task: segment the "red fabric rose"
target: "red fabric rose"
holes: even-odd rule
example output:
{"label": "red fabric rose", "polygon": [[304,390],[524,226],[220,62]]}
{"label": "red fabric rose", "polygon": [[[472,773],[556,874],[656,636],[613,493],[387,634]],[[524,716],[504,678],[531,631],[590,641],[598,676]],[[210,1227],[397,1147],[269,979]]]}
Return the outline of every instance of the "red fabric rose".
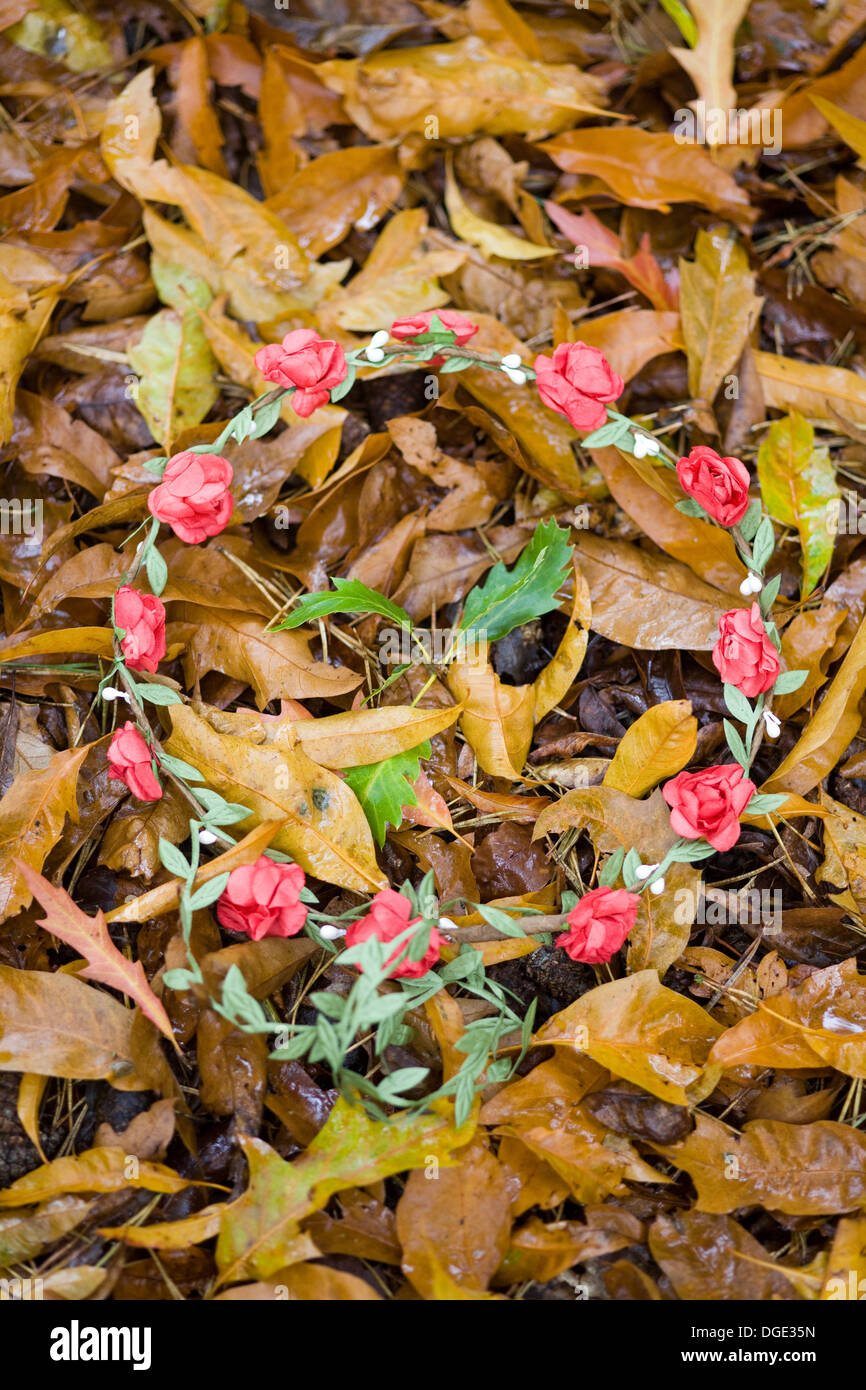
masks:
{"label": "red fabric rose", "polygon": [[671,809],[671,826],[678,835],[688,839],[705,838],[719,853],[731,849],[739,838],[741,829],[739,818],[756,789],[754,783],[745,776],[739,764],[713,766],[695,773],[681,772],[663,787],[663,797]]}
{"label": "red fabric rose", "polygon": [[[373,899],[368,914],[355,922],[348,928],[345,939],[346,947],[353,947],[373,936],[384,942],[392,941],[409,927],[421,922],[420,916],[410,920],[411,906],[407,897],[390,888],[379,892]],[[437,927],[432,927],[428,949],[420,961],[414,961],[406,958],[388,973],[390,978],[419,978],[428,972],[439,959],[441,940]],[[412,937],[407,937],[388,958],[387,965],[396,960],[406,949]]]}
{"label": "red fabric rose", "polygon": [[[436,310],[418,314],[411,317],[394,321],[391,327],[391,336],[400,341],[408,341],[430,333],[433,312],[435,312],[443,327],[455,335],[455,346],[463,346],[477,331],[477,325],[460,313],[450,310]],[[439,354],[430,359],[429,365],[434,368],[440,367],[446,359]]]}
{"label": "red fabric rose", "polygon": [[780,670],[780,662],[777,650],[766,632],[758,603],[754,602],[750,609],[741,608],[724,613],[719,621],[720,637],[712,651],[712,659],[723,681],[735,686],[750,699],[769,690],[773,686]]}
{"label": "red fabric rose", "polygon": [[217,904],[217,916],[224,929],[247,934],[254,942],[266,937],[290,937],[298,934],[306,923],[307,909],[298,896],[305,883],[304,872],[298,864],[276,863],[262,854],[254,863],[242,866],[231,872],[225,889]]}
{"label": "red fabric rose", "polygon": [[152,767],[153,755],[147,742],[131,721],[127,721],[114,735],[108,749],[109,776],[124,783],[138,799],[145,801],[158,800],[164,793]]}
{"label": "red fabric rose", "polygon": [[181,541],[196,545],[208,537],[218,535],[227,525],[233,511],[233,500],[228,489],[234,472],[228,461],[218,455],[185,451],[172,457],[167,464],[162,480],[149,494],[148,507],[153,516],[169,525]]}
{"label": "red fabric rose", "polygon": [[142,670],[153,674],[166,653],[165,634],[166,611],[162,603],[157,597],[140,593],[127,584],[116,591],[114,607],[114,617],[117,628],[125,630],[120,645],[127,666],[135,670]]}
{"label": "red fabric rose", "polygon": [[314,330],[300,329],[291,332],[283,338],[281,344],[272,344],[259,349],[255,355],[255,365],[266,379],[284,388],[295,387],[291,400],[292,407],[298,416],[307,417],[329,400],[331,390],[346,378],[348,367],[342,347],[335,341],[321,339]]}
{"label": "red fabric rose", "polygon": [[634,926],[640,901],[639,896],[624,889],[614,890],[608,887],[599,887],[584,894],[566,918],[570,930],[556,938],[556,946],[563,948],[572,960],[590,964],[597,964],[608,961],[621,947]]}
{"label": "red fabric rose", "polygon": [[682,487],[713,519],[723,526],[730,527],[738,525],[747,510],[749,499],[750,474],[744,464],[737,458],[720,456],[710,447],[701,445],[693,447],[688,456],[679,459],[676,469]]}
{"label": "red fabric rose", "polygon": [[600,349],[580,342],[561,343],[550,357],[539,355],[534,362],[539,395],[546,406],[567,418],[573,427],[581,431],[593,431],[604,424],[607,417],[606,404],[615,401],[624,389],[623,379],[612,368]]}
{"label": "red fabric rose", "polygon": [[444,328],[455,335],[456,346],[463,346],[477,331],[477,325],[458,312],[451,310],[436,310],[417,314],[411,317],[397,320],[391,326],[391,336],[400,341],[405,341],[428,334],[431,330],[432,317],[434,312]]}

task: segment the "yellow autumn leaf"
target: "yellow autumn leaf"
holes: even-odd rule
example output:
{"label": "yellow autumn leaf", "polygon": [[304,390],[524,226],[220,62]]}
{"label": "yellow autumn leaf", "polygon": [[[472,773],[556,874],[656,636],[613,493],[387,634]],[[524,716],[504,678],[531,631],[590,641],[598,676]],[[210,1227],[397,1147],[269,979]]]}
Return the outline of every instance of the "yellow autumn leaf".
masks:
{"label": "yellow autumn leaf", "polygon": [[693,715],[690,700],[665,701],[652,706],[632,724],[619,744],[602,784],[639,798],[660,782],[669,779],[683,769],[694,755],[697,742],[697,720]]}
{"label": "yellow autumn leaf", "polygon": [[446,167],[445,203],[453,232],[462,240],[478,247],[487,255],[510,260],[534,260],[557,255],[556,249],[535,244],[517,236],[506,228],[481,218],[470,209],[463,198],[455,178],[453,168],[453,156],[449,156]]}

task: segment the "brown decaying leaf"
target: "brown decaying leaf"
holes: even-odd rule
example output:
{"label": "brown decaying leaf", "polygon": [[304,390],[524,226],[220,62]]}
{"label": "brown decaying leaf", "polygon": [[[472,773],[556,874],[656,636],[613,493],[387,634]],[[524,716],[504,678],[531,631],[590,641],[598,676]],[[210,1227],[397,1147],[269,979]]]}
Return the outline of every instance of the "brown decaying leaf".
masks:
{"label": "brown decaying leaf", "polygon": [[124,1074],[135,1075],[131,1032],[134,1015],[114,998],[63,972],[27,971],[0,964],[0,1070],[23,1071],[42,1075],[89,1079],[108,1078],[114,1080]]}
{"label": "brown decaying leaf", "polygon": [[697,1189],[697,1211],[721,1215],[755,1204],[790,1215],[802,1216],[854,1211],[866,1207],[866,1136],[852,1126],[830,1121],[801,1124],[757,1120],[746,1124],[740,1134],[709,1115],[697,1114],[695,1131],[681,1144],[658,1149],[670,1162],[690,1175]]}
{"label": "brown decaying leaf", "polygon": [[419,1169],[411,1174],[396,1209],[396,1231],[402,1247],[402,1269],[422,1297],[435,1297],[435,1274],[442,1269],[460,1289],[485,1290],[506,1252],[511,1228],[511,1207],[506,1176],[494,1155],[477,1139],[462,1152],[460,1166],[444,1169],[434,1183]]}
{"label": "brown decaying leaf", "polygon": [[67,815],[75,822],[78,818],[76,788],[79,771],[93,744],[54,754],[46,766],[20,776],[0,803],[0,920],[4,920],[32,900],[32,893],[20,869],[20,862],[41,869],[47,855],[60,838]]}

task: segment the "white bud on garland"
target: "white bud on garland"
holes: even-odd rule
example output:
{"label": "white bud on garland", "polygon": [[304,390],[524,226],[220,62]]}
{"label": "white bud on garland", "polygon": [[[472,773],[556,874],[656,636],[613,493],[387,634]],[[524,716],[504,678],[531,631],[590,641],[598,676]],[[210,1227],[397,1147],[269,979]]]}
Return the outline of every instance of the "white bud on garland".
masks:
{"label": "white bud on garland", "polygon": [[763,710],[763,718],[768,738],[775,740],[780,736],[781,728],[781,722],[779,718],[769,710]]}
{"label": "white bud on garland", "polygon": [[632,451],[635,457],[640,458],[648,456],[658,456],[661,451],[661,446],[659,441],[648,434],[639,433],[634,435],[634,441]]}
{"label": "white bud on garland", "polygon": [[635,872],[635,877],[640,881],[644,881],[649,878],[659,867],[658,863],[641,864],[636,867]]}

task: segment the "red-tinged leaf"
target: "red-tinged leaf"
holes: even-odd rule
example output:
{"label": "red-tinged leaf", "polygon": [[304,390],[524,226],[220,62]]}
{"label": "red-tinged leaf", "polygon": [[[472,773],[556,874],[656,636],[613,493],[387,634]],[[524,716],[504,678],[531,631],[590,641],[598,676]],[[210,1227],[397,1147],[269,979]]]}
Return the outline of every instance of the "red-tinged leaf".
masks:
{"label": "red-tinged leaf", "polygon": [[172,1027],[164,1008],[150,987],[140,962],[129,961],[115,945],[109,935],[104,915],[100,910],[95,917],[88,916],[77,906],[63,889],[56,887],[24,863],[19,862],[18,867],[31,892],[48,914],[38,924],[88,959],[88,966],[79,972],[82,977],[93,980],[122,992],[137,1003],[143,1012],[170,1041],[174,1042]]}

